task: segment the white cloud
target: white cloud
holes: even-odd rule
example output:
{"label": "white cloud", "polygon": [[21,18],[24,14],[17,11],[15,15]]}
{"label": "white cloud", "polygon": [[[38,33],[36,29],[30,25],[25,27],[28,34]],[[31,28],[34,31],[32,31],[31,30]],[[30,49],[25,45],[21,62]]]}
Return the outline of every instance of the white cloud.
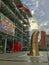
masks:
{"label": "white cloud", "polygon": [[48,35],[49,33],[49,22],[47,21],[43,22],[41,22],[39,26],[40,32],[42,30],[46,32]]}
{"label": "white cloud", "polygon": [[37,0],[36,3],[36,7],[40,6],[39,5],[39,0]]}
{"label": "white cloud", "polygon": [[49,29],[46,29],[46,34],[49,34]]}
{"label": "white cloud", "polygon": [[40,23],[40,27],[44,26],[48,26],[49,24],[49,22],[47,21],[43,22]]}
{"label": "white cloud", "polygon": [[49,24],[46,22],[45,21],[44,26],[47,26]]}
{"label": "white cloud", "polygon": [[41,22],[40,27],[44,25],[42,24]]}
{"label": "white cloud", "polygon": [[34,10],[32,10],[31,13],[33,16],[35,14]]}

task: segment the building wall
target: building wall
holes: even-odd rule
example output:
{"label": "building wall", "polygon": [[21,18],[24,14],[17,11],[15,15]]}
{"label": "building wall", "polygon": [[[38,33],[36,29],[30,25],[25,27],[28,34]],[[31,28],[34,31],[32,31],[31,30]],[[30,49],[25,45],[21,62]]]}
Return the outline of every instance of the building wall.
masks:
{"label": "building wall", "polygon": [[46,33],[43,31],[41,31],[41,46],[44,47],[46,43],[45,44],[45,39]]}
{"label": "building wall", "polygon": [[49,46],[49,35],[46,35],[46,37],[45,41],[48,46]]}

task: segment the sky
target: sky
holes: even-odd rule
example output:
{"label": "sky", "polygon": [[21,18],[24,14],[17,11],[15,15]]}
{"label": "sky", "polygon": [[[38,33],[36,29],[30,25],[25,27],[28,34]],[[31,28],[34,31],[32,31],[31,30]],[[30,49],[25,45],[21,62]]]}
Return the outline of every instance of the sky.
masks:
{"label": "sky", "polygon": [[31,12],[34,19],[35,18],[36,19],[39,26],[39,29],[42,30],[46,31],[47,34],[49,34],[49,0],[21,0],[24,5],[27,5]]}

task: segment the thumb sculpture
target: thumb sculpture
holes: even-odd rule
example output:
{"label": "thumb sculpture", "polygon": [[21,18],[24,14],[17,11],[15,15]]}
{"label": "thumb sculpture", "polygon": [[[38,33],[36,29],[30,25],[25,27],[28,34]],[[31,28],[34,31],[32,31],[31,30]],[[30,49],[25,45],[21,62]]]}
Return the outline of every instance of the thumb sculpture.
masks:
{"label": "thumb sculpture", "polygon": [[31,39],[31,44],[30,53],[29,51],[28,55],[33,56],[39,56],[38,44],[38,39],[39,31],[37,30],[32,34]]}

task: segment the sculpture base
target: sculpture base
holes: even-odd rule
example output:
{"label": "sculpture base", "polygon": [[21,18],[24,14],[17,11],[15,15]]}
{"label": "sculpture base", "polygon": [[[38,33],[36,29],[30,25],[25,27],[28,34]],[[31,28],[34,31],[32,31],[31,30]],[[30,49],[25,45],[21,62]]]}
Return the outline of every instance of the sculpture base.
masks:
{"label": "sculpture base", "polygon": [[28,56],[39,56],[39,53],[27,53]]}

